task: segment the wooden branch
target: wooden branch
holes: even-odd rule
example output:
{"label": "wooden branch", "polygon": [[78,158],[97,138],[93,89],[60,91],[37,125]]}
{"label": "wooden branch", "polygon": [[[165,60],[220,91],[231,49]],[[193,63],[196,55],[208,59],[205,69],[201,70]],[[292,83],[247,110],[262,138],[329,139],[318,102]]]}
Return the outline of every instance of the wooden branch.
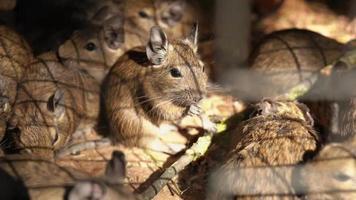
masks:
{"label": "wooden branch", "polygon": [[[196,160],[205,154],[211,144],[213,133],[208,132],[203,136],[202,136],[187,150],[184,155],[180,157],[180,158],[164,171],[162,175],[154,182],[144,191],[140,195],[140,200],[149,200],[155,197],[169,181],[170,181],[181,171],[188,165],[192,162]],[[226,125],[222,123],[217,125],[217,131],[218,133],[222,132],[226,129]]]}

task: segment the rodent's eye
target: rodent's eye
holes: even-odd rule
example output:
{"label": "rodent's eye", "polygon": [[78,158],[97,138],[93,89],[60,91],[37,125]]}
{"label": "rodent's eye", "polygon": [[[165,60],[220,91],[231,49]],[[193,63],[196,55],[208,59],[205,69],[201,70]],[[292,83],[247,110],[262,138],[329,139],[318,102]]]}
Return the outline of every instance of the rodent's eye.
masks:
{"label": "rodent's eye", "polygon": [[96,45],[92,42],[90,42],[86,44],[85,48],[89,51],[94,51],[96,49]]}
{"label": "rodent's eye", "polygon": [[338,174],[334,175],[334,178],[339,181],[344,182],[345,182],[351,179],[351,177],[345,174],[341,173],[336,173]]}
{"label": "rodent's eye", "polygon": [[139,11],[139,13],[138,13],[140,17],[145,18],[149,18],[149,15],[144,11]]}
{"label": "rodent's eye", "polygon": [[170,75],[173,77],[177,78],[182,77],[182,75],[179,69],[177,68],[172,68],[170,71]]}

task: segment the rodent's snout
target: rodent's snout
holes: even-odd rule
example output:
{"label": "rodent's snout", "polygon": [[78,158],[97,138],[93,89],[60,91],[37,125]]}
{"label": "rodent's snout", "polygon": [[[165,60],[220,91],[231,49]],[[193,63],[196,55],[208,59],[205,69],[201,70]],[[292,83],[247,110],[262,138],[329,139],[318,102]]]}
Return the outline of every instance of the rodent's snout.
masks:
{"label": "rodent's snout", "polygon": [[203,98],[203,95],[199,94],[197,94],[193,96],[192,99],[195,103],[199,103]]}

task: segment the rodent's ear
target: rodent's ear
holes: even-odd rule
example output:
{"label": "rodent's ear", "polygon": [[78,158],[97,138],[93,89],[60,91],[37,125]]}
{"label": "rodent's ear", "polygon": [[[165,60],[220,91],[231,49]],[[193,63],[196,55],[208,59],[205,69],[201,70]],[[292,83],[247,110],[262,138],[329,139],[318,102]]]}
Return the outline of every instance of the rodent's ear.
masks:
{"label": "rodent's ear", "polygon": [[119,183],[123,181],[125,179],[126,175],[126,161],[125,156],[122,152],[118,151],[114,151],[112,154],[112,157],[110,161],[108,161],[105,172],[105,179],[111,183]]}
{"label": "rodent's ear", "polygon": [[103,24],[104,39],[109,48],[113,49],[117,49],[121,47],[121,46],[124,42],[124,17],[117,15],[114,16],[105,21],[104,26]]}
{"label": "rodent's ear", "polygon": [[195,23],[194,24],[191,30],[191,31],[186,40],[189,42],[192,47],[195,53],[196,51],[197,53],[198,45],[198,32],[199,26],[198,28],[198,24],[197,22]]}
{"label": "rodent's ear", "polygon": [[65,110],[64,105],[64,93],[61,89],[57,89],[54,93],[54,94],[50,96],[47,102],[47,107],[49,111],[54,113],[57,118],[61,118],[61,116],[63,116]]}
{"label": "rodent's ear", "polygon": [[159,26],[155,26],[151,28],[149,41],[146,47],[146,54],[151,63],[155,65],[159,65],[163,63],[166,58],[168,49],[168,40],[166,35],[163,31]]}

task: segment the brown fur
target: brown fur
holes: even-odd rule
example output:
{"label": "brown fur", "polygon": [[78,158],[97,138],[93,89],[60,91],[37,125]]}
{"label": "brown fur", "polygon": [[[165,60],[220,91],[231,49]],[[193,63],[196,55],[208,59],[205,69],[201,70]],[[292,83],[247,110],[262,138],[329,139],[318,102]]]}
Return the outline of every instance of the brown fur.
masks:
{"label": "brown fur", "polygon": [[[23,79],[19,85],[18,96],[14,108],[14,115],[10,118],[10,123],[13,128],[13,132],[10,137],[14,137],[16,147],[25,149],[35,154],[48,155],[52,155],[52,151],[61,147],[68,142],[72,133],[79,129],[83,129],[89,127],[93,127],[96,123],[99,110],[99,83],[87,74],[70,65],[69,66],[61,64],[53,52],[42,55],[29,66]],[[54,109],[48,109],[56,91],[64,96],[58,95],[58,100]]]}
{"label": "brown fur", "polygon": [[[148,34],[151,27],[155,25],[160,25],[167,34],[170,39],[175,39],[183,37],[188,33],[191,27],[196,21],[196,17],[192,8],[185,0],[159,0],[155,1],[149,0],[127,0],[125,3],[125,32],[126,38],[125,45],[127,49],[129,49],[138,46],[146,45],[148,38]],[[172,4],[182,8],[182,10],[177,12],[180,17],[173,23],[168,23],[165,18],[170,18],[170,9],[172,8]],[[144,17],[139,14],[144,12]]]}
{"label": "brown fur", "polygon": [[[322,68],[338,59],[342,52],[342,45],[336,41],[311,31],[295,29],[288,29],[290,30],[277,31],[266,36],[257,46],[252,53],[249,59],[250,65],[249,70],[255,73],[259,81],[253,85],[264,86],[261,88],[254,88],[252,97],[259,99],[265,97],[274,97],[285,94],[291,87],[295,86],[302,81],[308,80],[313,74],[317,73]],[[251,79],[251,77],[246,78]]]}
{"label": "brown fur", "polygon": [[335,142],[347,140],[356,134],[355,130],[356,126],[356,120],[355,116],[356,112],[356,101],[355,79],[356,75],[355,71],[356,61],[356,52],[354,47],[351,45],[352,41],[345,45],[346,50],[344,53],[332,66],[330,74],[326,83],[328,101],[313,103],[311,109],[317,118],[322,130],[328,133],[328,134],[326,139],[330,142]]}
{"label": "brown fur", "polygon": [[74,196],[80,199],[91,199],[93,198],[102,200],[117,199],[126,199],[131,200],[135,199],[133,196],[123,184],[123,180],[125,177],[125,168],[125,164],[122,166],[116,166],[122,164],[121,161],[117,161],[117,157],[113,158],[108,165],[106,173],[102,178],[95,178],[70,168],[64,168],[53,162],[39,157],[20,155],[13,155],[11,156],[7,156],[0,159],[0,184],[3,189],[0,195],[1,199],[32,199],[41,199],[45,200],[50,199],[52,200],[57,199],[74,199]]}
{"label": "brown fur", "polygon": [[[143,48],[136,48],[129,51],[117,61],[108,76],[104,88],[104,101],[109,124],[110,132],[115,141],[131,146],[150,146],[150,144],[159,134],[158,126],[161,122],[166,121],[178,120],[187,114],[190,106],[194,105],[205,95],[206,91],[207,77],[192,45],[188,40],[176,40],[170,42],[167,48],[167,56],[164,62],[159,65],[154,65],[149,61]],[[169,72],[174,68],[178,68],[182,72],[183,78],[173,78]]]}
{"label": "brown fur", "polygon": [[[99,11],[99,13],[93,17],[93,22],[97,24],[87,24],[85,28],[76,31],[72,34],[71,38],[61,45],[58,50],[58,55],[63,63],[73,66],[75,62],[76,67],[82,70],[86,71],[100,82],[103,80],[109,70],[116,61],[125,51],[124,42],[124,17],[120,14],[111,12],[104,7],[103,11]],[[118,13],[123,12],[119,10]]]}
{"label": "brown fur", "polygon": [[0,109],[0,141],[4,134],[6,126],[6,122],[11,114],[11,108],[15,100],[16,96],[16,92],[17,82],[21,80],[24,71],[27,65],[31,62],[32,58],[32,53],[30,48],[26,41],[17,33],[11,29],[5,26],[0,26],[0,57],[1,55],[0,64]]}
{"label": "brown fur", "polygon": [[323,199],[328,200],[338,199],[339,200],[347,200],[356,199],[356,144],[354,139],[353,143],[349,142],[341,144],[330,144],[324,147],[313,160],[309,162],[304,166],[303,166],[295,172],[295,180],[299,185],[302,194],[306,195],[306,199],[315,200]]}
{"label": "brown fur", "polygon": [[304,105],[293,102],[275,102],[263,101],[259,106],[261,113],[257,116],[250,119],[242,123],[237,130],[232,143],[233,150],[227,156],[222,165],[211,175],[208,190],[207,199],[228,199],[232,198],[243,199],[295,199],[296,197],[291,184],[291,172],[290,167],[303,161],[303,156],[307,153],[313,152],[317,149],[318,135],[312,128],[312,122],[307,109]]}

